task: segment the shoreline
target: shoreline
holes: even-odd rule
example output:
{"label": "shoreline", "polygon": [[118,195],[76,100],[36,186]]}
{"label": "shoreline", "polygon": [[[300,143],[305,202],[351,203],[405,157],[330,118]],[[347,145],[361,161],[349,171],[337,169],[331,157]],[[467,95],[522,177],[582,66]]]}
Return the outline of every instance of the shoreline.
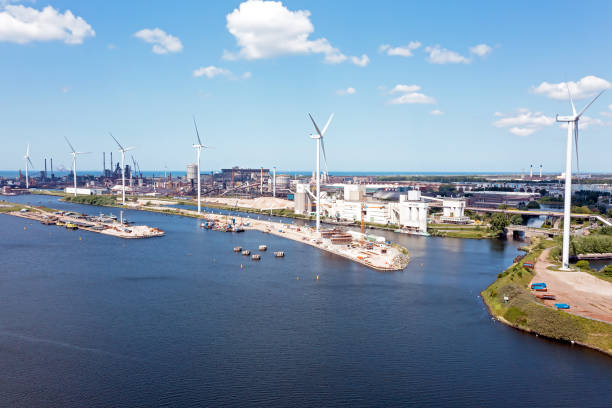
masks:
{"label": "shoreline", "polygon": [[[534,296],[528,286],[536,275],[536,272],[524,267],[522,262],[531,262],[535,264],[543,252],[551,247],[551,243],[540,242],[530,247],[525,257],[515,262],[504,271],[498,275],[496,280],[479,294],[489,314],[496,320],[515,329],[549,339],[570,344],[575,344],[593,349],[612,357],[612,324],[604,321],[562,311],[545,304]],[[508,296],[508,301],[504,301],[504,296]]]}

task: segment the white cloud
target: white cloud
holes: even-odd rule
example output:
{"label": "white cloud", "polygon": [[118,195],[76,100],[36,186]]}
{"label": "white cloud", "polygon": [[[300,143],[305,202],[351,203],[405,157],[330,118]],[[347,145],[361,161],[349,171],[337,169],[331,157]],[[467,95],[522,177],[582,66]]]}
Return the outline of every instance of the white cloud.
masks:
{"label": "white cloud", "polygon": [[234,80],[239,79],[248,79],[252,77],[252,73],[248,71],[239,76],[236,75],[231,71],[227,69],[211,65],[206,67],[201,67],[193,71],[192,75],[196,78],[206,76],[209,80],[219,76]]}
{"label": "white cloud", "polygon": [[60,89],[62,93],[68,93],[71,89],[71,87],[67,86],[65,87],[63,87]]}
{"label": "white cloud", "polygon": [[347,89],[341,89],[335,92],[339,95],[352,95],[356,93],[356,89],[352,87],[348,87]]}
{"label": "white cloud", "polygon": [[532,86],[533,93],[547,96],[549,98],[560,100],[568,100],[568,85],[573,99],[582,99],[593,96],[598,92],[611,86],[610,82],[598,77],[590,75],[584,77],[577,82],[569,82],[553,83],[543,82],[537,86]]}
{"label": "white cloud", "polygon": [[508,115],[497,112],[493,115],[500,118],[493,123],[494,126],[500,128],[509,128],[510,133],[520,136],[528,136],[532,134],[536,131],[544,127],[551,126],[556,122],[554,117],[547,116],[540,112],[533,113],[524,108],[519,108],[513,115]]}
{"label": "white cloud", "polygon": [[484,44],[479,44],[472,47],[470,47],[470,52],[480,57],[484,57],[492,51],[492,47],[488,45],[483,43]]}
{"label": "white cloud", "polygon": [[152,29],[144,29],[139,31],[134,34],[134,37],[141,39],[146,42],[154,44],[152,49],[155,54],[164,54],[176,52],[180,52],[183,48],[181,41],[177,37],[173,36],[158,28]]}
{"label": "white cloud", "polygon": [[439,116],[444,114],[444,112],[440,110],[436,109],[435,109],[431,111],[430,114],[435,116]]}
{"label": "white cloud", "polygon": [[95,36],[95,32],[89,24],[81,17],[75,17],[69,9],[62,14],[51,6],[39,10],[21,5],[6,5],[0,13],[0,42],[11,42],[21,44],[37,41],[51,41],[58,40],[70,45],[81,44],[85,38]]}
{"label": "white cloud", "polygon": [[[248,0],[240,4],[238,8],[227,14],[226,18],[228,31],[234,36],[240,49],[234,53],[225,51],[223,57],[230,60],[241,59],[254,60],[289,55],[323,54],[325,63],[336,64],[346,61],[348,57],[330,44],[326,38],[310,39],[309,37],[314,31],[314,27],[309,18],[310,14],[308,10],[290,11],[279,1]],[[360,57],[351,57],[351,62],[360,66],[366,66],[370,59],[364,55]]]}
{"label": "white cloud", "polygon": [[428,62],[435,64],[452,64],[461,63],[468,64],[472,61],[468,58],[448,49],[442,48],[438,45],[432,46],[434,47],[429,46],[424,49],[429,55]]}
{"label": "white cloud", "polygon": [[357,57],[355,56],[351,57],[351,62],[356,65],[362,67],[366,67],[370,60],[369,58],[366,54],[362,54],[362,56],[361,57]]}
{"label": "white cloud", "polygon": [[437,101],[432,97],[419,92],[421,87],[417,85],[410,85],[398,84],[388,93],[393,94],[401,93],[401,95],[395,98],[390,101],[391,104],[433,104]]}
{"label": "white cloud", "polygon": [[413,55],[412,51],[415,50],[421,46],[421,43],[417,41],[411,41],[408,45],[395,47],[392,47],[388,44],[384,44],[379,47],[379,52],[384,52],[390,56],[398,56],[409,57]]}
{"label": "white cloud", "polygon": [[535,132],[536,129],[532,128],[514,127],[509,128],[509,132],[515,135],[520,136],[528,136]]}

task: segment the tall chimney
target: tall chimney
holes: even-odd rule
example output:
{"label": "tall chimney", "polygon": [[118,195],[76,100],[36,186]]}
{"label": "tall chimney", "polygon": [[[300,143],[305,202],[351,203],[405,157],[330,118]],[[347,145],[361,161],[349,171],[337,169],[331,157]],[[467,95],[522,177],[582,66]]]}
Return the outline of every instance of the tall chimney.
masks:
{"label": "tall chimney", "polygon": [[540,164],[540,178],[542,178],[542,164]]}
{"label": "tall chimney", "polygon": [[273,197],[276,197],[276,168],[274,165],[273,170]]}
{"label": "tall chimney", "polygon": [[47,179],[47,160],[45,157],[44,162],[44,169],[45,167],[44,174],[44,178]]}
{"label": "tall chimney", "polygon": [[105,165],[105,152],[103,152],[103,173],[102,175],[104,176],[106,168]]}
{"label": "tall chimney", "polygon": [[53,167],[53,160],[51,157],[50,162],[51,177],[52,179],[54,178]]}
{"label": "tall chimney", "polygon": [[531,164],[530,167],[530,179],[533,178],[533,164]]}
{"label": "tall chimney", "polygon": [[110,160],[111,164],[110,168],[111,174],[113,173],[115,169],[114,166],[112,154],[112,150],[110,153]]}
{"label": "tall chimney", "polygon": [[263,195],[263,167],[261,167],[260,172],[260,194]]}

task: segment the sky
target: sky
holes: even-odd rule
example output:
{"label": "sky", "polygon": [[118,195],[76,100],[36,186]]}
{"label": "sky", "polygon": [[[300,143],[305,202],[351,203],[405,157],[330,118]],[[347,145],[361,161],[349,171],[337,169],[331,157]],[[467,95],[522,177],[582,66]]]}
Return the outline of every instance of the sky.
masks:
{"label": "sky", "polygon": [[[567,132],[554,117],[572,113],[566,89],[571,89],[578,111],[600,91],[612,87],[612,54],[610,50],[612,1],[591,1],[582,3],[558,1],[471,2],[325,1],[154,1],[0,0],[0,170],[23,169],[27,143],[35,170],[43,167],[45,157],[54,159],[54,166],[71,167],[70,149],[64,138],[68,138],[76,150],[93,153],[79,156],[78,169],[101,170],[103,150],[119,157],[109,131],[125,146],[136,146],[132,153],[143,170],[183,169],[196,159],[193,115],[204,143],[212,147],[202,152],[202,172],[234,166],[309,171],[315,164],[315,142],[308,136],[315,131],[307,113],[311,113],[321,129],[332,112],[334,116],[323,139],[330,173],[337,171],[425,172],[440,171],[508,172],[542,166],[547,173],[564,170]],[[581,172],[612,172],[612,88],[587,109],[580,123],[579,151]]]}

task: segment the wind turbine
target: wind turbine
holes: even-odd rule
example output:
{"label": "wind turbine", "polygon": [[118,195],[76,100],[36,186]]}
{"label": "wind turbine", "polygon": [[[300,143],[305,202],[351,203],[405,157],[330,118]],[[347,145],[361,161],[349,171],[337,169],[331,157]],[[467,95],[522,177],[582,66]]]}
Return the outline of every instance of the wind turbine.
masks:
{"label": "wind turbine", "polygon": [[568,93],[570,102],[572,109],[572,116],[556,116],[556,122],[566,122],[568,126],[566,153],[565,186],[564,201],[564,223],[562,253],[562,265],[561,270],[570,270],[569,265],[570,222],[571,203],[572,161],[572,135],[576,144],[577,170],[579,174],[578,146],[579,120],[583,114],[591,105],[605,90],[603,90],[598,94],[577,114],[568,84]]}
{"label": "wind turbine", "polygon": [[316,139],[316,208],[316,232],[320,232],[320,180],[321,182],[320,173],[320,151],[322,150],[324,158],[326,170],[327,168],[326,156],[324,146],[323,137],[327,130],[330,123],[333,118],[334,114],[332,113],[322,131],[320,131],[318,127],[311,114],[309,112],[309,116],[314,126],[317,133],[316,135],[310,135],[311,139]]}
{"label": "wind turbine", "polygon": [[30,146],[28,142],[26,150],[26,155],[24,156],[25,162],[25,169],[26,185],[26,189],[29,189],[29,171],[28,164],[34,167],[30,159]]}
{"label": "wind turbine", "polygon": [[71,150],[71,154],[73,159],[73,170],[74,190],[74,195],[76,198],[77,192],[77,187],[76,166],[76,156],[80,154],[87,154],[91,152],[76,152],[74,148],[66,137],[65,138]]}
{"label": "wind turbine", "polygon": [[200,177],[200,157],[202,148],[209,148],[209,146],[203,145],[200,138],[199,133],[195,119],[193,116],[193,120],[198,142],[199,143],[191,145],[196,149],[197,155],[197,170],[198,174],[197,181],[197,205],[198,211],[197,209],[198,214],[201,214],[201,193],[200,182],[201,184]]}
{"label": "wind turbine", "polygon": [[125,205],[125,166],[124,162],[125,158],[125,152],[129,151],[134,149],[136,147],[130,147],[124,148],[114,136],[109,132],[111,136],[115,141],[119,147],[119,151],[121,152],[121,163],[122,185],[122,205]]}

